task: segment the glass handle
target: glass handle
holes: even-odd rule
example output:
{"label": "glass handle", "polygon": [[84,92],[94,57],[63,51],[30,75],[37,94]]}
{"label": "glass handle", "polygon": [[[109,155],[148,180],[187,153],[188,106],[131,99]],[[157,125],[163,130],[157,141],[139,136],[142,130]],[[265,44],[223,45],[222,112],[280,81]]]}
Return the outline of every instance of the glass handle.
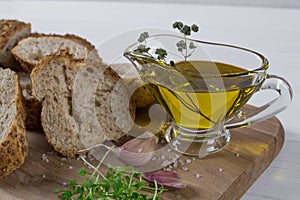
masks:
{"label": "glass handle", "polygon": [[277,92],[278,96],[274,99],[267,103],[259,107],[253,109],[249,111],[242,111],[231,121],[225,124],[226,129],[236,128],[241,127],[247,126],[251,124],[263,121],[272,117],[278,113],[286,109],[291,102],[292,101],[293,93],[292,89],[290,85],[284,78],[273,75],[268,75],[260,90],[260,91],[265,90],[272,90]]}

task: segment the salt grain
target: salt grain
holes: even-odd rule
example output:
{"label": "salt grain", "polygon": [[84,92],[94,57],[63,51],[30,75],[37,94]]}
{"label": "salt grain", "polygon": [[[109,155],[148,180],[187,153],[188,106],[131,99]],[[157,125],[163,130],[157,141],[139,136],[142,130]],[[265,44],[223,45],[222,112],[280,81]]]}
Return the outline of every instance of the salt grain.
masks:
{"label": "salt grain", "polygon": [[166,168],[165,171],[172,171],[172,169],[170,168]]}
{"label": "salt grain", "polygon": [[166,160],[164,160],[161,164],[161,166],[167,166],[171,164],[170,161]]}
{"label": "salt grain", "polygon": [[154,161],[158,158],[154,156],[152,159],[152,161]]}
{"label": "salt grain", "polygon": [[221,168],[217,169],[220,171],[218,172],[223,172],[223,169]]}
{"label": "salt grain", "polygon": [[68,159],[66,157],[62,157],[61,160],[62,161],[64,161]]}
{"label": "salt grain", "polygon": [[196,174],[195,176],[197,179],[201,177],[200,174]]}
{"label": "salt grain", "polygon": [[172,151],[169,147],[167,150],[167,152],[171,152]]}
{"label": "salt grain", "polygon": [[69,166],[69,169],[72,170],[73,168],[73,166]]}
{"label": "salt grain", "polygon": [[164,154],[163,156],[162,154],[160,158],[162,159],[160,160],[162,160],[166,159],[165,158]]}
{"label": "salt grain", "polygon": [[47,161],[48,159],[46,154],[42,154],[41,158],[43,161]]}
{"label": "salt grain", "polygon": [[182,167],[182,170],[187,171],[188,171],[190,170],[186,167]]}
{"label": "salt grain", "polygon": [[44,179],[46,179],[46,174],[43,174],[42,177]]}
{"label": "salt grain", "polygon": [[178,167],[178,162],[176,160],[173,164],[173,167],[176,168]]}
{"label": "salt grain", "polygon": [[186,163],[189,164],[191,163],[191,160],[190,159],[186,159]]}
{"label": "salt grain", "polygon": [[238,157],[241,155],[238,153],[235,154],[237,158]]}
{"label": "salt grain", "polygon": [[67,186],[67,182],[63,182],[62,184],[63,186]]}
{"label": "salt grain", "polygon": [[195,161],[197,159],[193,157],[192,160]]}

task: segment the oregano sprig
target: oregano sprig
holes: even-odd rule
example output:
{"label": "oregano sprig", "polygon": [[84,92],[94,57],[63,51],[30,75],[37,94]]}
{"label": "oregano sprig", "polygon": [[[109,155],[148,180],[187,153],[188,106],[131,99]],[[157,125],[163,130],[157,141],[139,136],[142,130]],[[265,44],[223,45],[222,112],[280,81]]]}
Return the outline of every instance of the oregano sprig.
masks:
{"label": "oregano sprig", "polygon": [[190,57],[193,53],[197,47],[193,42],[190,42],[188,46],[187,41],[187,37],[189,34],[190,36],[192,32],[197,32],[199,31],[199,27],[195,24],[194,24],[191,26],[185,25],[181,22],[177,22],[173,23],[173,29],[178,29],[184,36],[184,40],[180,40],[180,41],[176,43],[178,50],[184,58],[186,63],[188,57]]}
{"label": "oregano sprig", "polygon": [[[187,36],[191,35],[193,31],[195,33],[199,31],[199,27],[195,24],[192,24],[191,26],[184,24],[180,21],[176,21],[172,25],[174,29],[178,29],[183,35],[184,39],[179,41],[176,43],[177,49],[181,54],[184,58],[185,62],[187,62],[187,60],[194,52],[197,47],[193,42],[187,42]],[[147,40],[150,36],[148,32],[144,32],[142,33],[141,33],[138,39],[139,46],[138,44],[137,48],[133,51],[139,53],[145,53],[154,58],[155,57],[148,52],[151,48],[147,46]],[[166,62],[167,64],[166,59],[168,54],[166,50],[162,48],[156,48],[154,52],[156,56],[157,59]],[[171,59],[170,64],[171,66],[175,66],[174,60],[173,62]]]}

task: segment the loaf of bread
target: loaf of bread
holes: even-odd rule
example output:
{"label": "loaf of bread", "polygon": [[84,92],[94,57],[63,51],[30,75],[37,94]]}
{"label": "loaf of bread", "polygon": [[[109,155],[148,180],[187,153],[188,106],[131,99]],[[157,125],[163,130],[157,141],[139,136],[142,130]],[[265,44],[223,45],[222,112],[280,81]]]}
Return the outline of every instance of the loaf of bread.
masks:
{"label": "loaf of bread", "polygon": [[68,49],[74,58],[84,60],[88,58],[92,60],[99,59],[98,53],[93,45],[85,39],[73,34],[59,35],[49,34],[33,33],[28,37],[20,41],[19,44],[11,51],[16,58],[22,65],[26,73],[18,73],[24,98],[24,102],[27,115],[26,120],[26,128],[30,130],[41,130],[41,122],[40,118],[41,114],[41,109],[42,107],[41,102],[32,96],[30,76],[29,74],[31,71],[43,57],[54,54],[61,50]]}
{"label": "loaf of bread", "polygon": [[1,85],[0,90],[0,106],[1,110],[0,115],[1,115],[0,119],[1,124],[0,129],[0,177],[6,176],[18,168],[23,164],[28,151],[28,146],[24,122],[24,115],[22,99],[21,91],[19,83],[17,74],[9,69],[0,69],[0,81]]}
{"label": "loaf of bread", "polygon": [[11,49],[18,43],[18,41],[30,35],[31,31],[31,25],[28,23],[21,22],[16,20],[0,20],[0,65],[1,65],[6,68],[11,68],[15,70],[19,70],[20,69],[19,64],[11,53]]}
{"label": "loaf of bread", "polygon": [[154,103],[155,101],[154,99],[148,91],[140,77],[137,71],[133,65],[128,63],[118,63],[120,64],[115,64],[109,65],[125,82],[132,94],[132,100],[134,101],[137,108],[140,108],[148,106]]}
{"label": "loaf of bread", "polygon": [[119,76],[109,68],[105,69],[101,60],[95,60],[91,62],[87,60],[83,61],[75,58],[66,51],[63,51],[57,54],[43,58],[33,70],[31,74],[33,96],[39,100],[43,100],[43,104],[41,116],[42,126],[48,141],[54,148],[58,152],[65,156],[72,157],[78,154],[78,151],[100,143],[107,139],[116,139],[122,136],[131,128],[132,122],[132,117],[135,108],[130,99],[129,93],[126,87],[122,82]]}

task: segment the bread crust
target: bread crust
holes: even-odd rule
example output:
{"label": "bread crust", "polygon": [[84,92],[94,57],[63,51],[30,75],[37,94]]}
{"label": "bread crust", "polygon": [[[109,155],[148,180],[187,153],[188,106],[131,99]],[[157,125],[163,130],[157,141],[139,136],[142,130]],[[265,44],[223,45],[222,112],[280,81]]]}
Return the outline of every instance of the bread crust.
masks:
{"label": "bread crust", "polygon": [[[17,44],[18,40],[28,36],[30,34],[31,30],[31,25],[32,24],[23,22],[16,20],[0,20],[0,65],[7,68],[11,68],[15,70],[20,70],[19,65],[19,64],[15,59],[11,53],[10,50]],[[21,33],[21,31],[26,31],[21,35],[17,36],[17,34]]]}
{"label": "bread crust", "polygon": [[[0,177],[6,176],[8,175],[20,167],[24,162],[28,152],[28,142],[26,136],[26,132],[24,122],[24,118],[23,102],[21,93],[21,89],[19,84],[17,75],[12,71],[15,80],[16,80],[15,84],[15,88],[16,94],[14,101],[14,106],[16,106],[16,114],[13,119],[7,133],[1,133],[2,135],[5,134],[1,141],[0,146]],[[5,69],[8,70],[10,69]]]}

